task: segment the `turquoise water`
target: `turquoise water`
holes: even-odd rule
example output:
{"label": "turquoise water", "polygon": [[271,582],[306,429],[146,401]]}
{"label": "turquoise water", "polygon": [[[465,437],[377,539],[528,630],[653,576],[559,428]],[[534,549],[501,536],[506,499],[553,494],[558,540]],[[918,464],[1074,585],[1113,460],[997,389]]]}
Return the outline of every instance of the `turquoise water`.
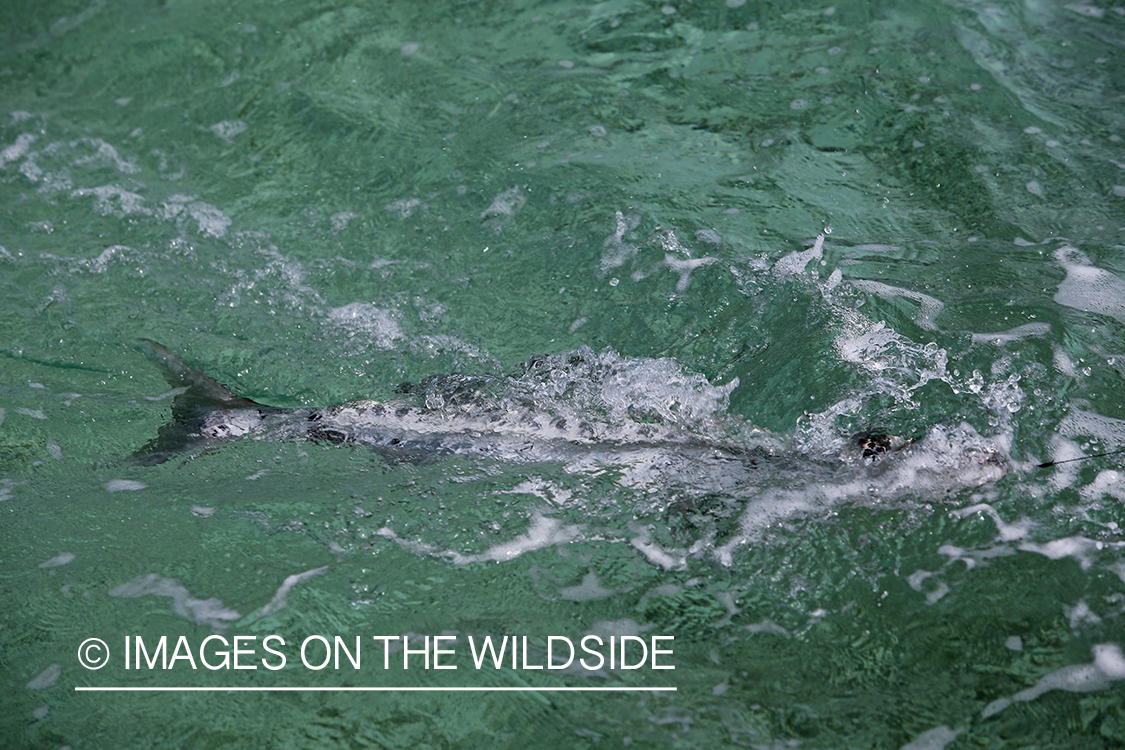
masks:
{"label": "turquoise water", "polygon": [[[1125,448],[1125,141],[1125,10],[1087,2],[879,2],[321,3],[93,2],[6,3],[0,10],[0,583],[0,737],[15,748],[403,747],[1106,748],[1125,745],[1125,480],[1118,455],[1038,469],[1036,465]],[[350,442],[236,439],[153,466],[128,460],[170,421],[174,392],[135,344],[137,337],[156,339],[239,394],[279,408],[321,407],[362,398],[411,404],[480,444],[482,432],[457,421],[474,410],[590,423],[603,436],[594,459],[524,461],[476,453],[388,454]],[[639,667],[544,669],[548,639],[594,636],[671,650]],[[737,484],[679,444],[623,449],[651,429],[779,457]],[[362,644],[362,665],[304,666],[298,648],[310,635]],[[870,428],[904,437],[910,446],[869,469],[847,437]],[[87,687],[393,688],[384,692],[90,692]],[[526,662],[475,665],[474,645],[528,636]],[[152,651],[164,635],[171,665],[125,669],[126,637]],[[453,371],[478,377],[486,394],[461,401],[450,380],[398,388]],[[241,637],[244,671],[197,663],[210,635],[209,659]],[[94,637],[108,645],[106,668],[84,669],[79,646]],[[263,647],[270,634],[284,639],[285,668]],[[549,692],[556,687],[618,688],[617,692]]]}

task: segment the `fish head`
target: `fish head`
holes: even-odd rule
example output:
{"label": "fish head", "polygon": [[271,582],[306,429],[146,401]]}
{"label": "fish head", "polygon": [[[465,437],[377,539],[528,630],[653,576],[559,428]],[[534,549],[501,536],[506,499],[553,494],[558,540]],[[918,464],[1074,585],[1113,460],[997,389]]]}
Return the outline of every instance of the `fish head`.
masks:
{"label": "fish head", "polygon": [[881,451],[863,467],[860,481],[867,482],[869,494],[884,498],[910,495],[927,498],[940,497],[998,482],[1009,472],[1009,463],[1000,440],[983,438],[967,422],[954,427],[935,426],[921,439]]}

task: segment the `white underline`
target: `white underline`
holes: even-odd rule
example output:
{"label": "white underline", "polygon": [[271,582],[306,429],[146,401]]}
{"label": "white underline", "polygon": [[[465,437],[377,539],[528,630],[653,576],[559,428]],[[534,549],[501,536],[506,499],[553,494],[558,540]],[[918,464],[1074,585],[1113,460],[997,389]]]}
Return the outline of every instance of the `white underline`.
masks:
{"label": "white underline", "polygon": [[147,687],[108,686],[75,686],[74,691],[107,692],[635,692],[676,691],[677,687],[312,687],[288,686],[266,687]]}

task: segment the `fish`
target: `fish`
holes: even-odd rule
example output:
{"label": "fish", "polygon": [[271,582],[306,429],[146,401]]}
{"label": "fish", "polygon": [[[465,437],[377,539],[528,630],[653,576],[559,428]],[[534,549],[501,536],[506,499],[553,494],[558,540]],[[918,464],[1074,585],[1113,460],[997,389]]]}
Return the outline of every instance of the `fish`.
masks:
{"label": "fish", "polygon": [[[935,426],[920,440],[906,440],[874,430],[849,436],[840,455],[826,456],[784,448],[784,441],[759,429],[755,441],[742,441],[703,434],[677,421],[675,413],[631,413],[608,418],[593,409],[566,408],[562,401],[545,398],[531,390],[513,387],[510,379],[454,373],[401,384],[390,399],[364,399],[323,407],[280,408],[241,396],[152,339],[138,339],[141,350],[158,366],[173,391],[172,420],[159,429],[157,436],[133,455],[134,463],[149,466],[213,451],[227,441],[246,439],[364,445],[391,463],[416,462],[452,455],[510,464],[556,463],[568,472],[592,475],[615,470],[619,484],[634,487],[670,487],[694,493],[720,492],[734,497],[760,494],[765,486],[834,497],[842,492],[884,499],[906,495],[942,495],[997,482],[1009,471],[1002,445],[980,436],[970,425]],[[524,362],[524,372],[557,379],[560,372],[572,379],[606,377],[607,365],[586,347],[555,358],[544,356]],[[724,397],[737,382],[724,387],[705,386]]]}

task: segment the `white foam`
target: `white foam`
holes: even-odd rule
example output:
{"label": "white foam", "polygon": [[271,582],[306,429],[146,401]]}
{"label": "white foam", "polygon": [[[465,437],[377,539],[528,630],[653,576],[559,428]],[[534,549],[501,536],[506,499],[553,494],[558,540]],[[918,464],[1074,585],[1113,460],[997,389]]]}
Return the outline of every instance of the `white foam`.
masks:
{"label": "white foam", "polygon": [[344,230],[352,219],[360,218],[360,215],[352,212],[344,212],[335,213],[330,217],[330,221],[333,232],[339,232]]}
{"label": "white foam", "polygon": [[[824,258],[824,232],[809,250],[788,254],[774,265],[773,276],[805,275],[818,289],[836,320],[831,327],[835,332],[834,345],[839,360],[861,367],[867,376],[862,390],[819,414],[813,414],[801,422],[799,439],[813,439],[825,444],[839,439],[834,430],[841,417],[862,415],[865,404],[874,396],[888,396],[894,399],[896,408],[915,409],[923,405],[915,393],[936,379],[947,384],[955,394],[977,394],[981,406],[997,415],[990,422],[992,427],[1005,432],[992,440],[997,450],[1010,438],[1012,413],[1022,408],[1025,396],[1019,386],[1019,376],[993,366],[993,376],[1005,378],[996,384],[979,372],[963,373],[949,368],[950,354],[934,342],[918,343],[897,332],[884,321],[874,320],[859,311],[854,294],[848,293],[836,300],[837,288],[892,300],[904,299],[914,303],[913,319],[921,329],[936,330],[946,303],[931,295],[877,281],[861,279],[847,280],[839,268],[834,268],[825,280],[807,272],[808,263]],[[1032,323],[1004,332],[974,336],[974,340],[1000,344],[1026,337],[1046,335],[1050,330],[1049,324]],[[895,248],[880,246],[859,246],[854,250],[864,252],[884,252]]]}
{"label": "white foam", "polygon": [[595,572],[590,570],[583,578],[581,583],[575,586],[563,587],[558,590],[559,597],[564,600],[580,602],[595,600],[611,596],[619,592],[617,590],[604,587]]}
{"label": "white foam", "polygon": [[723,544],[714,549],[714,556],[721,565],[729,568],[733,563],[733,555],[736,550],[756,539],[771,526],[782,520],[796,516],[813,512],[830,504],[829,500],[823,495],[823,487],[813,485],[796,491],[784,490],[771,490],[747,501],[739,520],[739,533]]}
{"label": "white foam", "polygon": [[34,134],[20,134],[14,143],[0,152],[0,167],[3,167],[6,163],[20,159],[27,154],[32,144],[38,139]]}
{"label": "white foam", "polygon": [[719,620],[712,624],[712,627],[716,629],[729,625],[733,617],[743,611],[742,608],[738,607],[733,593],[729,591],[718,591],[714,592],[715,598],[726,608],[726,614]]}
{"label": "white foam", "polygon": [[389,203],[384,206],[385,210],[395,214],[402,220],[410,217],[418,206],[423,205],[421,200],[416,198],[410,199],[402,199]]}
{"label": "white foam", "polygon": [[1030,337],[1039,337],[1046,336],[1051,330],[1050,324],[1044,323],[1029,323],[1003,332],[989,333],[972,333],[973,343],[988,343],[1000,345]]}
{"label": "white foam", "polygon": [[62,669],[60,663],[52,663],[39,674],[26,684],[27,689],[32,690],[39,690],[54,686],[60,677]]}
{"label": "white foam", "polygon": [[1110,417],[1091,411],[1072,408],[1058,425],[1058,434],[1069,438],[1080,437],[1094,437],[1110,449],[1125,445],[1125,420]]}
{"label": "white foam", "polygon": [[582,526],[565,524],[557,519],[544,516],[537,513],[532,516],[526,533],[510,540],[493,546],[481,553],[466,555],[450,549],[443,549],[423,542],[406,540],[399,536],[389,527],[378,529],[377,534],[398,544],[405,549],[414,553],[432,557],[438,557],[458,565],[489,561],[496,562],[509,561],[531,551],[566,543],[581,536]]}
{"label": "white foam", "polygon": [[83,138],[70,144],[72,148],[80,144],[94,147],[94,153],[89,155],[77,158],[73,163],[76,167],[90,164],[98,164],[111,165],[120,172],[124,174],[136,174],[143,170],[133,162],[121,157],[116,148],[100,138]]}
{"label": "white foam", "polygon": [[990,559],[998,557],[1008,557],[1015,554],[1014,550],[1006,544],[980,549],[967,549],[948,544],[944,544],[938,548],[937,552],[950,558],[946,565],[956,562],[960,562],[965,565],[966,569],[972,569],[978,566],[987,566]]}
{"label": "white foam", "polygon": [[119,479],[115,479],[107,482],[103,485],[106,490],[110,492],[127,491],[136,491],[145,489],[148,486],[138,481]]}
{"label": "white foam", "polygon": [[631,215],[627,217],[618,210],[615,214],[615,231],[604,240],[601,259],[601,272],[604,273],[611,269],[622,266],[634,258],[641,251],[637,245],[626,242],[626,233],[631,232],[639,226],[639,218]]}
{"label": "white foam", "polygon": [[247,123],[241,120],[227,120],[215,124],[206,129],[209,130],[229,145],[233,144],[234,137],[249,129]]}
{"label": "white foam", "polygon": [[1125,658],[1119,645],[1115,643],[1098,644],[1093,647],[1095,667],[1110,679],[1115,680],[1125,679]]}
{"label": "white foam", "polygon": [[[32,182],[39,182],[46,174],[42,168],[30,157],[20,165],[20,172]],[[60,175],[53,175],[50,181],[50,187],[57,189],[66,189],[72,184],[69,177],[64,174]]]}
{"label": "white foam", "polygon": [[[475,362],[485,362],[489,367],[498,368],[499,364],[492,356],[482,349],[466,342],[455,336],[447,334],[427,334],[411,342],[415,348],[427,352],[440,351],[465,355]],[[462,367],[465,365],[456,363],[465,361],[462,359],[455,359],[455,367]]]}
{"label": "white foam", "polygon": [[771,633],[785,637],[790,637],[789,631],[769,618],[743,626],[742,629],[749,633]]}
{"label": "white foam", "polygon": [[159,149],[153,149],[150,153],[154,156],[158,156],[158,170],[162,177],[170,181],[177,181],[183,178],[186,174],[186,167],[180,162],[179,169],[175,172],[170,172],[169,158],[166,152]]}
{"label": "white foam", "polygon": [[511,490],[501,491],[501,494],[526,494],[541,498],[555,505],[566,505],[572,499],[573,491],[569,489],[564,489],[552,482],[546,481],[539,477],[532,477],[515,486]]}
{"label": "white foam", "polygon": [[810,261],[823,259],[823,246],[825,238],[824,234],[818,235],[811,248],[805,251],[795,251],[779,259],[772,268],[772,273],[778,277],[800,274],[804,272],[807,265]]}
{"label": "white foam", "polygon": [[1066,272],[1066,277],[1059,285],[1053,301],[1063,305],[1088,312],[1093,312],[1111,317],[1121,322],[1125,322],[1125,281],[1110,272],[1090,265],[1084,254],[1072,247],[1064,246],[1055,252],[1054,256]]}
{"label": "white foam", "polygon": [[152,211],[144,206],[145,199],[140,195],[114,185],[105,185],[93,188],[80,188],[72,191],[72,195],[78,197],[91,196],[95,198],[94,210],[103,215],[151,215]]}
{"label": "white foam", "polygon": [[1105,9],[1100,7],[1083,3],[1070,3],[1063,6],[1066,9],[1087,17],[1099,19],[1103,17],[1105,13]]}
{"label": "white foam", "polygon": [[902,747],[901,750],[941,750],[951,743],[961,734],[965,731],[965,727],[960,727],[956,731],[946,725],[942,725],[923,733]]}
{"label": "white foam", "polygon": [[936,319],[944,307],[944,303],[934,297],[918,292],[893,286],[879,282],[864,280],[852,280],[848,282],[856,290],[887,299],[892,299],[899,297],[911,300],[918,303],[919,309],[911,316],[920,327],[929,330],[937,330]]}
{"label": "white foam", "polygon": [[170,197],[160,205],[160,215],[166,219],[177,218],[178,221],[185,216],[195,220],[200,233],[210,237],[219,238],[224,236],[232,223],[231,219],[215,206],[198,200],[194,196],[178,194]]}
{"label": "white foam", "polygon": [[1077,480],[1081,466],[1080,462],[1072,461],[1085,455],[1076,442],[1056,435],[1052,436],[1050,458],[1055,464],[1048,479],[1048,483],[1052,491],[1057,492],[1074,485]]}
{"label": "white foam", "polygon": [[1111,497],[1120,502],[1125,502],[1125,474],[1117,470],[1107,469],[1099,472],[1092,483],[1079,488],[1079,493],[1085,502],[1093,502],[1107,496]]}
{"label": "white foam", "polygon": [[630,541],[631,546],[639,552],[652,564],[665,570],[681,570],[686,568],[686,552],[682,550],[668,551],[652,540],[650,530],[646,528],[638,529],[639,534]]}
{"label": "white foam", "polygon": [[47,569],[65,565],[73,561],[76,557],[75,553],[63,552],[40,564],[37,567]]}
{"label": "white foam", "polygon": [[878,373],[888,369],[892,365],[902,370],[907,363],[901,361],[903,357],[893,357],[895,350],[904,350],[908,352],[918,347],[881,321],[874,323],[868,319],[864,318],[853,322],[862,324],[862,330],[856,331],[852,325],[835,339],[838,354],[843,361],[862,365],[871,372]]}
{"label": "white foam", "polygon": [[1067,692],[1082,693],[1110,689],[1113,681],[1125,679],[1125,658],[1122,654],[1121,648],[1116,642],[1094,645],[1094,661],[1090,664],[1065,666],[1044,676],[1032,687],[1019,692],[1009,698],[998,699],[987,705],[981,714],[982,718],[988,718],[1003,710],[1015,702],[1029,702],[1052,690],[1062,690]]}
{"label": "white foam", "polygon": [[115,587],[107,593],[111,596],[121,598],[135,598],[148,595],[155,596],[168,597],[172,599],[172,611],[177,615],[195,623],[208,626],[215,630],[224,630],[229,622],[241,619],[242,615],[235,610],[226,607],[219,598],[197,599],[177,580],[164,577],[154,573],[136,577],[125,583]]}
{"label": "white foam", "polygon": [[980,513],[989,516],[996,525],[998,532],[998,539],[1005,542],[1026,538],[1033,527],[1032,523],[1027,520],[1010,523],[1004,523],[996,509],[986,503],[982,503],[951,511],[953,516],[964,517]]}
{"label": "white foam", "polygon": [[518,185],[497,195],[490,206],[481,213],[480,218],[484,219],[493,216],[513,216],[526,204],[527,198]]}
{"label": "white foam", "polygon": [[597,356],[600,362],[609,365],[609,371],[602,382],[599,395],[613,415],[612,421],[621,422],[626,418],[630,409],[657,414],[667,423],[693,427],[727,408],[730,394],[739,384],[737,377],[725,385],[713,386],[699,373],[684,372],[680,365],[670,358],[626,358],[608,350]]}
{"label": "white foam", "polygon": [[132,250],[128,247],[123,245],[114,245],[105,249],[97,257],[86,262],[87,268],[94,273],[104,273],[113,258],[122,254],[127,250]]}
{"label": "white foam", "polygon": [[677,292],[682,292],[686,290],[690,284],[690,276],[692,272],[698,268],[718,262],[718,258],[706,257],[695,259],[680,259],[675,256],[670,254],[666,254],[664,260],[664,264],[680,277],[676,287]]}
{"label": "white foam", "polygon": [[465,556],[465,562],[490,561],[500,562],[513,559],[531,551],[568,542],[578,537],[581,531],[581,526],[565,524],[557,519],[535,514],[532,518],[526,533],[507,542],[495,545],[481,554]]}
{"label": "white foam", "polygon": [[250,616],[256,618],[273,615],[287,606],[288,595],[293,588],[299,583],[310,578],[321,575],[328,570],[330,566],[323,566],[286,577],[269,602]]}
{"label": "white foam", "polygon": [[620,638],[624,636],[638,636],[653,626],[649,625],[643,627],[632,618],[624,618],[617,620],[599,620],[594,622],[586,635],[595,635],[607,640],[612,637]]}
{"label": "white foam", "polygon": [[187,207],[189,214],[197,223],[200,232],[205,235],[217,238],[224,236],[232,222],[224,213],[214,206],[200,201],[195,201]]}
{"label": "white foam", "polygon": [[1080,625],[1090,626],[1097,626],[1102,622],[1102,618],[1093,611],[1085,600],[1079,600],[1073,607],[1063,606],[1063,610],[1069,621],[1070,626],[1077,636]]}
{"label": "white foam", "polygon": [[366,344],[382,349],[393,349],[396,341],[404,339],[405,335],[398,321],[400,314],[397,310],[377,307],[373,304],[362,302],[354,302],[328,311],[328,320],[334,325],[347,330],[352,336],[363,335]]}
{"label": "white foam", "polygon": [[1021,551],[1034,552],[1045,556],[1053,560],[1068,557],[1075,559],[1083,570],[1088,570],[1099,552],[1106,547],[1114,548],[1125,547],[1125,543],[1107,543],[1080,536],[1073,536],[1052,540],[1045,543],[1026,542],[1018,546]]}
{"label": "white foam", "polygon": [[[908,401],[911,392],[933,379],[939,379],[947,382],[951,379],[946,371],[948,356],[945,350],[934,345],[922,346],[908,340],[882,322],[874,323],[863,319],[854,321],[853,325],[842,331],[835,339],[836,350],[841,360],[860,365],[874,375],[882,377],[872,384],[876,389],[891,393],[900,401]],[[916,373],[917,383],[901,382],[900,373]]]}
{"label": "white foam", "polygon": [[722,237],[715,229],[703,229],[695,231],[695,237],[699,240],[718,247],[724,243]]}
{"label": "white foam", "polygon": [[1018,384],[1022,378],[1019,374],[1013,373],[1004,381],[993,382],[983,389],[981,403],[999,418],[991,423],[995,426],[1002,426],[1007,429],[1005,449],[1010,448],[1010,415],[1021,410],[1024,399],[1024,393]]}
{"label": "white foam", "polygon": [[929,592],[924,591],[924,582],[934,577],[934,572],[920,569],[916,571],[907,578],[907,582],[915,591],[926,594],[926,604],[931,605],[937,602],[949,592],[950,586],[943,581],[937,581]]}

